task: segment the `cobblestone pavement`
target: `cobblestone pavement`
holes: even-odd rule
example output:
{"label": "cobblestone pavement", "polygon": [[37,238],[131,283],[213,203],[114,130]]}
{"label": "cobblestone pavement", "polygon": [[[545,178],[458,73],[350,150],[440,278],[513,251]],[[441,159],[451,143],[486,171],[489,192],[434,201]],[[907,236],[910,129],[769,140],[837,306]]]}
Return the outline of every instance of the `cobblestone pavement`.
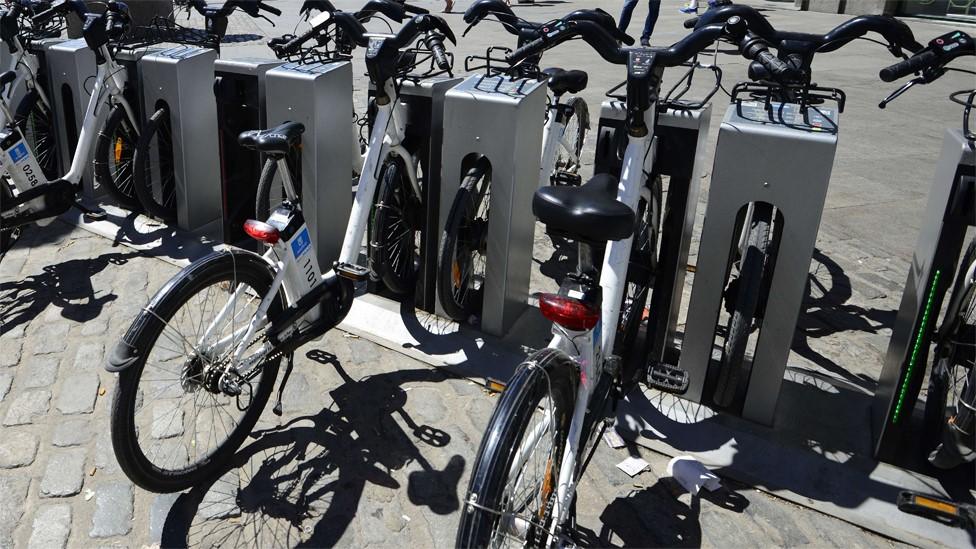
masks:
{"label": "cobblestone pavement", "polygon": [[[284,417],[267,412],[229,470],[219,478],[186,493],[158,496],[133,487],[117,468],[108,436],[108,413],[116,376],[103,371],[105,356],[146,301],[177,269],[169,264],[58,221],[43,229],[32,229],[0,263],[0,548],[176,545],[343,546],[450,546],[470,467],[495,399],[478,385],[336,330],[303,348],[284,398]],[[956,111],[942,106],[947,88],[918,90],[928,109],[920,115],[901,102],[890,109],[904,118],[888,128],[872,128],[874,95],[852,96],[848,126],[852,133],[879,139],[848,140],[838,156],[805,310],[795,337],[790,364],[811,367],[872,389],[887,343],[918,224],[906,213],[920,211],[927,186],[911,187],[911,181],[928,181],[941,128],[959,119]],[[894,542],[733,482],[719,493],[693,500],[664,475],[667,458],[640,448],[613,450],[601,444],[583,481],[579,509],[581,535],[593,545],[742,547],[755,545],[886,546]],[[276,27],[234,19],[231,30],[244,46],[227,45],[225,56],[268,55],[254,35],[272,36],[291,30],[294,21]],[[621,75],[617,69],[593,63],[587,99],[593,112],[607,83]],[[865,75],[858,55],[850,55],[836,70],[863,92],[878,83]],[[673,4],[664,6],[656,35],[663,42],[682,35]],[[807,18],[818,30],[834,26],[843,16],[777,12],[778,22]],[[527,16],[540,21],[586,2],[540,2]],[[613,466],[634,452],[651,463],[648,470],[631,479]],[[895,144],[885,137],[902,123],[919,127],[923,138]],[[536,256],[540,264],[553,265],[565,260],[540,234]],[[481,50],[500,30],[471,34],[465,54]],[[553,55],[553,63],[573,67],[581,50],[572,45]],[[912,23],[926,39],[946,28],[934,23]],[[288,14],[297,11],[298,0],[275,2]],[[724,105],[715,106],[711,143]],[[887,217],[900,221],[886,231],[876,229]],[[870,181],[892,174],[890,188]],[[363,96],[364,78],[357,77],[357,102]],[[546,283],[538,266],[533,289]],[[336,0],[341,9],[362,3]],[[592,163],[592,139],[583,160]],[[884,191],[884,205],[873,204]]]}
{"label": "cobblestone pavement", "polygon": [[[134,487],[120,472],[109,441],[108,416],[116,376],[103,371],[105,355],[147,300],[176,270],[174,266],[57,221],[47,228],[30,230],[0,264],[0,349],[0,547],[163,546],[444,546],[452,543],[460,503],[479,441],[496,399],[476,384],[336,330],[303,348],[283,398],[284,416],[279,418],[267,409],[254,432],[223,476],[183,494],[155,495]],[[664,475],[667,458],[639,448],[613,450],[601,444],[582,484],[579,508],[581,534],[594,545],[660,545],[751,546],[758,542],[780,545],[886,546],[891,542],[848,524],[734,483],[722,491],[694,501]],[[613,466],[633,452],[650,462],[650,469],[632,479]]]}

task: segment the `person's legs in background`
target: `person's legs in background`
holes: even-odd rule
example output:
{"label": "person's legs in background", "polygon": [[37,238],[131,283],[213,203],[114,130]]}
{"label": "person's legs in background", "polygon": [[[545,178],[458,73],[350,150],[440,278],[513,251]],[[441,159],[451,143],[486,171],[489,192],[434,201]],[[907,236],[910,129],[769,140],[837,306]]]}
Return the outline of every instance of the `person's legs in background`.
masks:
{"label": "person's legs in background", "polygon": [[618,27],[619,29],[625,33],[631,19],[633,11],[637,4],[638,0],[624,0],[621,13],[619,18]]}
{"label": "person's legs in background", "polygon": [[679,8],[679,12],[688,14],[697,13],[698,9],[698,0],[689,0],[685,6]]}
{"label": "person's legs in background", "polygon": [[648,7],[649,11],[647,16],[642,34],[640,40],[641,46],[649,46],[649,39],[652,34],[657,21],[660,9],[660,0],[648,0]]}

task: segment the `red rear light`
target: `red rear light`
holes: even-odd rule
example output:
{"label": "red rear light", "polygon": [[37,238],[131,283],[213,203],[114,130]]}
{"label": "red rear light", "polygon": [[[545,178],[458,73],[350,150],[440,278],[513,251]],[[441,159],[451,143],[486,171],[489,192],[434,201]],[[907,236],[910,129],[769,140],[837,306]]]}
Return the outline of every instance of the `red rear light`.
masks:
{"label": "red rear light", "polygon": [[600,314],[599,310],[576,299],[548,293],[540,295],[539,301],[540,309],[544,317],[568,329],[576,331],[583,331],[591,329],[597,324]]}
{"label": "red rear light", "polygon": [[280,238],[279,230],[265,222],[249,219],[244,224],[244,230],[249,236],[259,241],[269,244],[274,244],[278,242]]}

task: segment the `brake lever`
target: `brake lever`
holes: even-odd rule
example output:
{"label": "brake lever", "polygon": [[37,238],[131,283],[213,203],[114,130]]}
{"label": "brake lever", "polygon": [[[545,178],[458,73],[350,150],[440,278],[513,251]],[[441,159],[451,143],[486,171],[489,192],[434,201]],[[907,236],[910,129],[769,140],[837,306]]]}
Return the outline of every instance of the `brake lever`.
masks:
{"label": "brake lever", "polygon": [[478,23],[476,22],[467,26],[467,28],[463,31],[462,36],[462,38],[466,36],[471,29],[472,31],[473,27]]}
{"label": "brake lever", "polygon": [[270,18],[263,14],[260,13],[256,16],[267,21],[274,27],[276,26],[273,20],[270,19]]}
{"label": "brake lever", "polygon": [[912,87],[917,84],[925,83],[925,77],[919,76],[909,81],[898,88],[881,101],[877,106],[881,109],[885,109],[888,104],[896,99]]}

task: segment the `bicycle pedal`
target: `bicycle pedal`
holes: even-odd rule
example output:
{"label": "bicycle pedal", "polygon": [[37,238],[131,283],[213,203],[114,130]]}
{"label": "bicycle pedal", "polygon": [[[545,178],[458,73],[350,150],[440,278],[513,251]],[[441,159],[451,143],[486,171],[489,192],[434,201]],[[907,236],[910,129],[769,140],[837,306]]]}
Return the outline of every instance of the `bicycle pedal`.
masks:
{"label": "bicycle pedal", "polygon": [[582,179],[579,174],[562,171],[556,171],[551,177],[551,184],[557,186],[580,186],[582,183]]}
{"label": "bicycle pedal", "polygon": [[107,219],[107,213],[103,210],[83,212],[83,217],[86,222],[92,222],[103,221]]}
{"label": "bicycle pedal", "polygon": [[689,376],[687,371],[681,369],[677,366],[659,362],[650,365],[648,369],[647,378],[647,384],[651,387],[666,392],[679,395],[683,394],[687,391],[689,384]]}
{"label": "bicycle pedal", "polygon": [[368,280],[371,272],[366,268],[358,265],[336,262],[334,265],[334,269],[339,276],[357,282],[363,282]]}

